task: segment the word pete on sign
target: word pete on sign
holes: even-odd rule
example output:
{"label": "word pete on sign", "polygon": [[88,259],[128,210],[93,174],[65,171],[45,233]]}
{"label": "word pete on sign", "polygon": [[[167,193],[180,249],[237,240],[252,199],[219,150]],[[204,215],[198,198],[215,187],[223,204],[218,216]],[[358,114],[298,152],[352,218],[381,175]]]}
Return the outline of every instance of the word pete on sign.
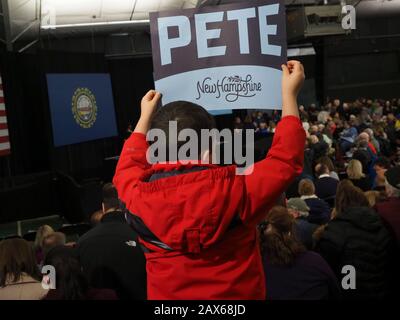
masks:
{"label": "word pete on sign", "polygon": [[286,42],[285,9],[283,0],[264,0],[218,6],[212,6],[194,9],[151,13],[150,18],[155,86],[163,95],[163,104],[178,100],[190,101],[201,105],[209,110],[259,108],[272,109],[281,109],[281,65],[286,62]]}

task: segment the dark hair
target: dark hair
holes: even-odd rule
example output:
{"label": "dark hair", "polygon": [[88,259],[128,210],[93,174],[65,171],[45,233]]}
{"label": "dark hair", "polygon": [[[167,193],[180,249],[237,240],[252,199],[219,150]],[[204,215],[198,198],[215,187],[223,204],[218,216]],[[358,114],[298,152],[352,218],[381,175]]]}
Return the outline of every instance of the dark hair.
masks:
{"label": "dark hair", "polygon": [[307,196],[314,195],[315,193],[315,186],[312,180],[308,179],[301,179],[298,186],[298,192],[300,196]]}
{"label": "dark hair", "polygon": [[75,254],[74,249],[62,246],[63,247],[56,247],[49,251],[44,260],[45,265],[52,265],[56,271],[56,283],[57,293],[60,300],[85,300],[87,292],[89,288],[88,282],[83,273],[80,263]]}
{"label": "dark hair", "polygon": [[118,193],[115,187],[112,183],[107,183],[103,185],[102,193],[103,199],[102,201],[106,210],[112,209],[114,208],[119,209],[120,205],[118,197]]}
{"label": "dark hair", "polygon": [[275,206],[270,211],[261,227],[260,233],[262,246],[262,249],[266,254],[271,264],[287,266],[292,265],[299,254],[306,251],[305,247],[296,239],[295,234],[294,225],[295,221],[293,216],[288,212],[287,208],[280,206]]}
{"label": "dark hair", "polygon": [[330,172],[335,171],[336,171],[336,169],[333,163],[333,162],[329,156],[322,156],[324,157],[320,157],[316,162],[318,164],[323,164],[327,166]]}
{"label": "dark hair", "polygon": [[317,177],[318,177],[323,174],[329,172],[329,169],[327,165],[320,163],[318,168],[315,173],[316,173]]}
{"label": "dark hair", "polygon": [[41,278],[39,270],[37,266],[33,248],[26,240],[17,238],[7,239],[0,242],[0,287],[5,287],[7,280],[14,282],[19,281],[23,273],[24,273],[39,281]]}
{"label": "dark hair", "polygon": [[378,158],[377,158],[374,164],[375,165],[381,167],[385,169],[389,169],[391,166],[390,160],[388,158],[384,157],[380,157]]}
{"label": "dark hair", "polygon": [[335,202],[335,206],[336,216],[342,214],[347,208],[352,207],[369,207],[369,203],[367,198],[364,193],[360,188],[354,186],[350,180],[346,179],[339,182],[337,189],[336,197]]}
{"label": "dark hair", "polygon": [[[178,159],[169,159],[169,145],[170,141],[169,130],[169,121],[177,121],[177,132],[178,136],[182,129],[191,129],[195,131],[200,138],[202,129],[206,129],[210,130],[216,128],[215,121],[212,115],[207,112],[204,108],[199,105],[185,101],[177,101],[166,104],[164,107],[160,108],[154,116],[151,122],[151,129],[160,129],[165,133],[167,141],[166,152],[167,161],[180,160]],[[172,141],[177,145],[177,150],[188,141]],[[202,152],[200,142],[199,144],[199,157]]]}

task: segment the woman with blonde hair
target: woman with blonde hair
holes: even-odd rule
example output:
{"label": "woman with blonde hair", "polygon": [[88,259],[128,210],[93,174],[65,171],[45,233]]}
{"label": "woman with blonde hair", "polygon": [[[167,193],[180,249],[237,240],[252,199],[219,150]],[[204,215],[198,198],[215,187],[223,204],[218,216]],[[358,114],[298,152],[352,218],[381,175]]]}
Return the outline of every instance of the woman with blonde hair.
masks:
{"label": "woman with blonde hair", "polygon": [[34,247],[36,259],[38,264],[41,264],[44,258],[43,251],[43,242],[46,237],[53,233],[54,233],[54,231],[52,227],[48,225],[43,225],[38,228],[36,235],[34,243]]}
{"label": "woman with blonde hair", "polygon": [[364,191],[372,190],[371,189],[371,184],[369,180],[365,175],[363,171],[362,163],[358,160],[354,159],[352,159],[348,164],[346,171],[348,178],[354,185]]}

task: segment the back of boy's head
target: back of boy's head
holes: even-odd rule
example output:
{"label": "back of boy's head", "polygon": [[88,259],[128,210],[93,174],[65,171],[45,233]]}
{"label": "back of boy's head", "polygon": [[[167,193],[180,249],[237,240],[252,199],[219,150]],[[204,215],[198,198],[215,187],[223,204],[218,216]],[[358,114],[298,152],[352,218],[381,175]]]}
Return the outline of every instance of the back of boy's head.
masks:
{"label": "back of boy's head", "polygon": [[[200,146],[201,129],[206,129],[210,130],[215,128],[216,126],[214,117],[210,114],[201,106],[187,101],[176,101],[167,104],[158,110],[151,121],[151,129],[159,129],[163,131],[166,137],[167,145],[167,150],[170,142],[169,122],[176,121],[177,132],[178,136],[182,129],[191,129],[195,131],[199,140],[199,148]],[[185,141],[175,141],[178,149],[187,142]]]}

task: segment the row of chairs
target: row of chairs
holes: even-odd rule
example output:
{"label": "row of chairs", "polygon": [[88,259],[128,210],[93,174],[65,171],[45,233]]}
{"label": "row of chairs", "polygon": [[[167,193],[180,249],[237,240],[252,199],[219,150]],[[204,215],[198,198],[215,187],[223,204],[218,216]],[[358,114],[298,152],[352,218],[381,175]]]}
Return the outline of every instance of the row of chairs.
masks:
{"label": "row of chairs", "polygon": [[102,194],[102,181],[99,179],[86,180],[79,183],[71,176],[65,173],[59,172],[44,172],[36,174],[20,176],[4,179],[0,179],[0,224],[3,224],[57,214],[63,217],[71,224],[84,222],[88,220],[91,213],[101,208]]}
{"label": "row of chairs", "polygon": [[[91,229],[91,228],[90,224],[84,223],[80,223],[76,224],[72,224],[64,225],[62,227],[58,229],[58,231],[63,233],[66,235],[67,239],[77,239]],[[34,241],[36,237],[36,231],[31,230],[33,231],[29,231],[22,236],[16,235],[10,235],[0,239],[0,241],[2,240],[14,238],[22,238],[26,240],[27,241]]]}

